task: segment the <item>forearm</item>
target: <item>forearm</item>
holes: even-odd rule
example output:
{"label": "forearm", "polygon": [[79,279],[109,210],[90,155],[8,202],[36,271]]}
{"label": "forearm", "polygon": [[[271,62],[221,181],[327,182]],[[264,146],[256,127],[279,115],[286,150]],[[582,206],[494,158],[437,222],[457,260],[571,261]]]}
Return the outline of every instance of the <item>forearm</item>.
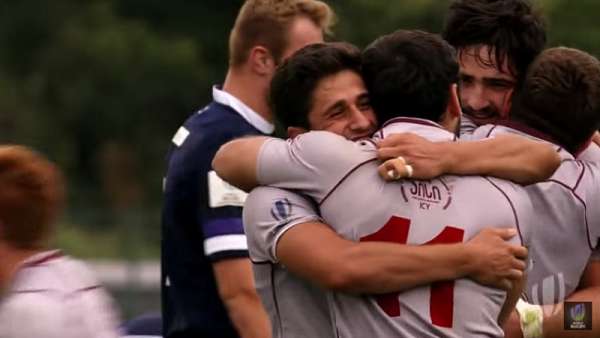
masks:
{"label": "forearm", "polygon": [[575,292],[564,301],[569,302],[592,302],[592,330],[583,330],[579,331],[573,330],[565,330],[564,315],[564,303],[553,305],[544,306],[543,335],[544,338],[562,338],[566,337],[573,338],[591,338],[600,336],[600,287],[592,287]]}
{"label": "forearm", "polygon": [[271,325],[267,314],[257,293],[253,290],[247,290],[247,292],[241,292],[231,297],[223,299],[225,305],[227,309],[229,316],[241,338],[267,338],[271,337]]}
{"label": "forearm", "polygon": [[377,242],[379,243],[359,243],[346,252],[340,264],[344,264],[341,279],[336,288],[340,291],[358,293],[385,293],[404,290],[442,280],[451,280],[463,277],[469,274],[470,270],[469,258],[464,246],[459,244],[420,246],[401,245]]}
{"label": "forearm", "polygon": [[503,135],[494,138],[478,141],[453,142],[443,143],[447,171],[451,174],[466,175],[482,174],[514,181],[518,183],[527,184],[538,182],[550,177],[560,163],[560,158],[554,149],[549,145],[520,137]]}
{"label": "forearm", "polygon": [[213,263],[213,268],[220,298],[224,303],[230,318],[240,336],[244,338],[262,338],[271,336],[271,327],[268,317],[260,299],[256,291],[250,260],[247,258],[235,258],[233,259],[226,259]]}
{"label": "forearm", "polygon": [[257,178],[257,166],[258,154],[262,145],[267,139],[266,137],[249,137],[233,140],[223,145],[217,152],[212,162],[212,167],[222,179],[235,186],[245,191],[249,191],[258,185]]}

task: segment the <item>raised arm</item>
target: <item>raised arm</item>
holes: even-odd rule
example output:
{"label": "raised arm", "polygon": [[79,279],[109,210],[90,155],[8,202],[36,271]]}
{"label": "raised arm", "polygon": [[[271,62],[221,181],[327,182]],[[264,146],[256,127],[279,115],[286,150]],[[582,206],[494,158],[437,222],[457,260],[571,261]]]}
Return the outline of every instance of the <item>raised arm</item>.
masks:
{"label": "raised arm", "polygon": [[[505,179],[524,184],[529,184],[544,180],[551,176],[560,163],[560,159],[554,148],[546,144],[514,135],[503,135],[488,139],[477,141],[445,142],[435,143],[413,134],[408,133],[391,135],[387,137],[378,144],[378,157],[384,161],[401,156],[412,169],[412,178],[429,179],[444,174],[473,175],[487,175]],[[394,170],[393,161],[384,165],[385,171]]]}
{"label": "raised arm", "polygon": [[235,186],[245,191],[249,191],[258,185],[257,178],[257,161],[260,149],[265,141],[269,139],[268,137],[244,137],[228,142],[221,147],[216,154],[212,162],[212,167],[222,179]]}

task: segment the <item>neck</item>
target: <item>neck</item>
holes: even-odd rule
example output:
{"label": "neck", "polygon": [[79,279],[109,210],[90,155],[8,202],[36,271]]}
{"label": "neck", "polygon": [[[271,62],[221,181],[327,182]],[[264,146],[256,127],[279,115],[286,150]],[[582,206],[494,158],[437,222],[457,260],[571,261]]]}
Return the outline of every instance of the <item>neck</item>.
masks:
{"label": "neck", "polygon": [[241,69],[234,69],[230,68],[225,79],[223,86],[224,91],[234,96],[261,116],[266,120],[270,122],[273,120],[271,112],[266,99],[267,95],[268,85],[265,85],[264,79],[253,75]]}
{"label": "neck", "polygon": [[3,290],[10,286],[19,267],[26,259],[46,250],[38,249],[17,249],[4,243],[0,243],[0,290]]}

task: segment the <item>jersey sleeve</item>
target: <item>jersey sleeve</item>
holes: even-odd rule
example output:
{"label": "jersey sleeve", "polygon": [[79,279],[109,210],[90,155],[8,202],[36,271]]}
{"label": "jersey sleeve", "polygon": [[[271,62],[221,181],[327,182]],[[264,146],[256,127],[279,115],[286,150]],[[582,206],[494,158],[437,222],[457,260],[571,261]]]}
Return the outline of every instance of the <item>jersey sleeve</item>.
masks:
{"label": "jersey sleeve", "polygon": [[243,221],[248,240],[248,248],[251,259],[255,262],[267,262],[278,263],[276,252],[278,241],[285,232],[297,225],[308,222],[322,222],[315,204],[307,198],[289,191],[270,187],[258,187],[250,193],[244,207]]}
{"label": "jersey sleeve", "polygon": [[303,134],[291,140],[270,139],[263,144],[258,157],[257,170],[257,180],[262,185],[269,185],[286,189],[297,190],[311,197],[319,203],[333,188],[359,165],[376,159],[375,145],[368,141],[353,142],[333,133],[321,131],[316,131]]}

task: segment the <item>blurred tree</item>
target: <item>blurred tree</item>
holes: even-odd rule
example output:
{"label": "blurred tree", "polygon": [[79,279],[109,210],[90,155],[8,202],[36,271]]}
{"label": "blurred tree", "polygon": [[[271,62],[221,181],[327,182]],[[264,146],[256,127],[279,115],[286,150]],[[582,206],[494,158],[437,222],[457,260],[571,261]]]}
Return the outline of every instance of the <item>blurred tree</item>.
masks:
{"label": "blurred tree", "polygon": [[[165,167],[164,158],[174,132],[187,116],[208,102],[211,85],[222,81],[226,70],[228,33],[243,0],[170,0],[52,0],[0,1],[0,142],[22,143],[39,149],[58,162],[66,171],[70,186],[71,207],[69,214],[78,223],[103,226],[117,225],[137,219],[158,243],[161,178]],[[336,9],[339,20],[332,39],[349,41],[363,47],[381,35],[402,28],[417,28],[437,32],[441,30],[449,0],[421,0],[401,1],[379,0],[325,0]],[[548,19],[550,45],[563,44],[596,53],[600,52],[600,26],[594,21],[600,2],[593,0],[538,0]],[[143,215],[142,219],[131,217],[131,213]]]}

